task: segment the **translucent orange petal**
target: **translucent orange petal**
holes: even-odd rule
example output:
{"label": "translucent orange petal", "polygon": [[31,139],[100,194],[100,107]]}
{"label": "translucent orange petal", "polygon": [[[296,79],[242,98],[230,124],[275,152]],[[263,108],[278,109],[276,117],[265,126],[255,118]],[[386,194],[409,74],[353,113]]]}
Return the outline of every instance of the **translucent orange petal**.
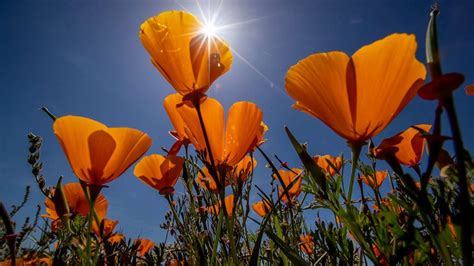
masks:
{"label": "translucent orange petal", "polygon": [[251,174],[253,170],[256,166],[257,165],[257,161],[252,156],[248,155],[247,155],[238,163],[237,163],[232,172],[232,178],[235,182],[238,178],[239,179],[243,182],[245,182],[250,174]]}
{"label": "translucent orange petal", "polygon": [[260,216],[262,217],[266,216],[267,213],[271,210],[271,206],[267,201],[263,200],[264,201],[259,201],[255,203],[252,205],[252,209]]}
{"label": "translucent orange petal", "polygon": [[153,249],[155,245],[154,242],[148,239],[137,239],[133,242],[136,244],[138,243],[137,254],[138,256],[142,257],[152,249]]}
{"label": "translucent orange petal", "polygon": [[[417,129],[410,127],[410,128],[391,137],[383,140],[379,146],[375,148],[375,156],[378,158],[382,157],[387,153],[393,153],[401,165],[402,164],[408,166],[413,166],[419,163],[424,150],[425,138],[423,138],[421,133]],[[427,132],[431,129],[431,125],[425,124],[418,125],[414,126]]]}
{"label": "translucent orange petal", "polygon": [[[90,209],[89,207],[89,203],[86,198],[82,186],[78,183],[70,183],[63,186],[63,192],[68,204],[71,215],[80,215],[84,217],[88,215]],[[108,204],[108,202],[102,194],[99,194],[96,200],[95,206],[94,208],[96,213],[101,221],[106,215]],[[45,217],[55,220],[61,218],[62,214],[58,214],[56,209],[56,205],[50,198],[46,198],[45,202],[47,215]]]}
{"label": "translucent orange petal", "polygon": [[[234,195],[228,195],[230,196],[226,196],[224,200],[225,202],[226,212],[228,216],[232,216],[234,208]],[[221,203],[220,202],[216,204],[207,208],[208,212],[212,214],[218,215],[220,210]]]}
{"label": "translucent orange petal", "polygon": [[314,162],[328,174],[331,176],[333,176],[337,174],[342,166],[342,158],[340,157],[336,157],[329,155],[324,155],[322,156],[314,156],[313,158]]}
{"label": "translucent orange petal", "polygon": [[287,92],[296,102],[293,107],[320,119],[333,130],[338,134],[347,139],[353,138],[351,111],[349,104],[349,98],[346,85],[347,67],[350,59],[345,53],[339,52],[324,53],[314,54],[300,61],[288,70],[285,80],[285,87]]}
{"label": "translucent orange petal", "polygon": [[415,58],[415,54],[417,45],[414,35],[400,34],[393,34],[361,48],[353,55],[351,60],[355,69],[356,89],[353,93],[354,97],[351,97],[351,105],[355,106],[356,112],[353,122],[356,135],[354,136],[355,140],[365,140],[378,134],[391,122],[416,94],[418,90],[422,85],[426,75],[426,71],[424,65]]}
{"label": "translucent orange petal", "polygon": [[91,163],[88,140],[89,137],[93,132],[106,129],[106,126],[94,120],[88,118],[76,116],[64,116],[55,120],[53,127],[54,132],[58,139],[67,157],[73,171],[76,176],[85,182],[90,182],[89,170],[91,167]]}
{"label": "translucent orange petal", "polygon": [[388,175],[388,171],[376,171],[373,177],[373,175],[362,176],[360,177],[363,182],[369,186],[375,189],[375,188],[379,188],[385,179]]}
{"label": "translucent orange petal", "polygon": [[143,45],[152,58],[152,62],[167,80],[180,94],[185,95],[197,90],[199,90],[204,93],[216,78],[228,71],[232,63],[232,55],[227,44],[217,37],[213,38],[203,38],[200,32],[203,25],[196,17],[189,13],[181,11],[167,11],[149,19],[142,24],[140,28],[140,38]]}
{"label": "translucent orange petal", "polygon": [[57,119],[53,125],[54,131],[60,142],[63,149],[67,156],[75,175],[88,184],[99,185],[99,186],[111,181],[119,176],[145,152],[151,145],[151,138],[146,134],[138,130],[129,128],[108,128],[104,125],[91,119],[75,116],[66,116]]}
{"label": "translucent orange petal", "polygon": [[[224,147],[224,110],[221,104],[216,100],[212,98],[206,98],[200,105],[204,123],[209,140],[213,156],[217,163],[223,161]],[[178,106],[178,111],[185,124],[188,131],[186,133],[190,139],[191,143],[195,146],[196,150],[203,152],[206,150],[206,145],[204,136],[196,109],[186,104],[182,104]],[[210,161],[208,155],[209,155],[206,151],[208,163]]]}
{"label": "translucent orange petal", "polygon": [[[218,191],[217,185],[213,178],[212,177],[209,171],[206,167],[203,167],[198,173],[196,180],[196,181],[201,187],[214,193],[217,193]],[[226,186],[230,184],[227,179],[226,182]]]}
{"label": "translucent orange petal", "polygon": [[232,62],[232,54],[227,44],[223,40],[218,37],[210,37],[203,34],[199,34],[192,39],[190,45],[190,52],[194,75],[196,78],[196,88],[205,90],[220,76],[230,69]]}
{"label": "translucent orange petal", "polygon": [[178,135],[181,140],[189,139],[189,138],[186,134],[186,129],[185,131],[186,126],[177,109],[177,105],[182,104],[183,100],[182,98],[184,98],[179,94],[171,94],[166,97],[164,101],[164,107],[172,124]]}
{"label": "translucent orange petal", "polygon": [[226,126],[225,152],[225,156],[228,165],[233,166],[243,159],[248,152],[253,149],[252,145],[255,145],[258,138],[261,134],[261,126],[263,114],[261,110],[253,103],[247,102],[238,102],[233,104],[229,110]]}
{"label": "translucent orange petal", "polygon": [[135,166],[134,173],[135,176],[148,185],[156,189],[162,193],[166,193],[174,191],[174,187],[182,170],[184,159],[180,157],[174,156],[164,156],[156,154],[152,154],[154,155],[147,156],[141,159],[139,163]]}
{"label": "translucent orange petal", "polygon": [[151,138],[147,134],[135,129],[127,128],[109,128],[107,131],[114,139],[116,143],[116,147],[113,154],[104,170],[104,176],[102,182],[106,183],[111,181],[119,176],[124,172],[137,160],[149,149],[152,143]]}

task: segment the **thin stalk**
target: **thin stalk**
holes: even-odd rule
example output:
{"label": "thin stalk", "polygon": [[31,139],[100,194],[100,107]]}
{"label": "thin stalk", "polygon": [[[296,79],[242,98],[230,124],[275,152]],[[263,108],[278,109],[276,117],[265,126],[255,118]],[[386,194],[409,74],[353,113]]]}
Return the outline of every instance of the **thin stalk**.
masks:
{"label": "thin stalk", "polygon": [[466,174],[466,170],[464,162],[465,161],[464,154],[464,147],[459,124],[457,117],[452,94],[444,99],[444,105],[447,113],[451,128],[456,153],[457,167],[459,172],[460,190],[460,210],[461,208],[460,216],[462,232],[461,237],[463,260],[463,265],[472,265],[472,254],[471,231],[471,219],[472,221],[471,212],[470,199]]}
{"label": "thin stalk", "polygon": [[360,156],[362,145],[358,144],[351,144],[352,152],[352,164],[350,180],[348,196],[348,201],[347,199],[348,204],[350,204],[352,199],[353,186],[355,177],[355,173],[357,168],[358,161]]}
{"label": "thin stalk", "polygon": [[211,260],[210,262],[214,264],[215,264],[216,260],[218,243],[220,238],[222,225],[223,219],[223,212],[220,212],[218,218],[217,230],[215,238],[213,244]]}
{"label": "thin stalk", "polygon": [[10,251],[11,261],[11,265],[16,265],[16,248],[15,250],[16,237],[9,213],[8,212],[4,206],[3,202],[0,202],[0,215],[3,221],[4,226],[6,231],[6,237],[7,241]]}
{"label": "thin stalk", "polygon": [[[94,208],[96,199],[89,196],[89,208],[88,221],[87,234],[86,251],[86,255],[88,263],[89,264],[90,263],[91,253],[92,232],[92,226],[95,209]],[[86,189],[87,190],[87,194],[90,195],[88,186]]]}
{"label": "thin stalk", "polygon": [[[217,170],[212,152],[209,140],[205,126],[200,106],[200,102],[197,97],[193,102],[193,104],[196,109],[205,141],[207,149],[207,153],[212,167],[208,170],[214,179],[218,187],[220,198],[221,196],[221,209],[220,213],[224,213],[225,218],[229,218],[226,212],[225,193],[225,180],[219,180],[219,177],[217,173]],[[236,264],[238,262],[235,249],[235,245],[233,237],[233,224],[230,224],[229,219],[226,219],[226,226],[228,231],[231,248],[231,253]]]}

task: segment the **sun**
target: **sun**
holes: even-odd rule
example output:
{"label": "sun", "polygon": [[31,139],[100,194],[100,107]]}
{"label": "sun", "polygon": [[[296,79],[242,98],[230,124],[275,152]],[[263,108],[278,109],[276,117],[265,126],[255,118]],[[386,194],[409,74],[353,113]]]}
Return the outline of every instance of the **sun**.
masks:
{"label": "sun", "polygon": [[207,23],[200,29],[201,33],[205,35],[208,38],[212,38],[216,36],[217,30],[216,26],[212,23]]}

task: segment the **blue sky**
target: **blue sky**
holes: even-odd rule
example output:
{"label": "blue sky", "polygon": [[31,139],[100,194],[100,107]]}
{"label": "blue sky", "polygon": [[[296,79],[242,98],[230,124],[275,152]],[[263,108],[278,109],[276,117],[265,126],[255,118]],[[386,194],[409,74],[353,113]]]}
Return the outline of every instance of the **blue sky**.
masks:
{"label": "blue sky", "polygon": [[[8,206],[20,202],[25,185],[32,185],[31,200],[18,217],[34,213],[34,206],[44,200],[36,186],[27,163],[27,133],[33,132],[45,138],[42,154],[48,184],[53,185],[59,175],[64,175],[66,182],[77,181],[52,131],[52,121],[38,109],[45,105],[58,116],[71,114],[89,117],[111,126],[124,126],[137,128],[148,133],[155,141],[148,154],[161,152],[160,146],[170,147],[172,140],[168,135],[171,125],[162,106],[163,97],[174,92],[149,61],[149,57],[139,40],[138,33],[140,24],[149,17],[167,10],[185,8],[200,17],[196,1],[165,1],[124,0],[110,1],[84,0],[7,0],[0,2],[0,117],[2,124],[0,139],[0,200]],[[352,54],[360,47],[394,32],[415,33],[419,44],[417,57],[424,62],[424,37],[431,1],[402,1],[308,0],[302,1],[274,0],[228,0],[223,2],[218,24],[230,24],[242,22],[219,34],[243,57],[234,56],[233,68],[217,81],[209,92],[210,96],[218,99],[227,109],[234,101],[247,100],[257,103],[264,112],[264,119],[270,128],[264,150],[269,154],[275,153],[292,166],[298,166],[296,157],[283,130],[283,125],[288,125],[300,140],[308,142],[312,154],[337,154],[344,152],[348,157],[349,151],[344,141],[318,120],[290,108],[293,101],[284,91],[284,77],[289,67],[312,53],[339,50]],[[141,235],[158,241],[163,240],[163,232],[158,225],[163,222],[166,203],[159,194],[136,179],[130,170],[103,191],[110,202],[108,216],[120,221],[119,227],[130,237]],[[466,84],[474,84],[474,1],[440,1],[442,9],[439,24],[442,59],[445,72],[460,72],[466,75]],[[415,98],[390,126],[375,139],[380,141],[414,124],[433,122],[434,103]],[[457,108],[467,149],[474,150],[473,101],[461,89],[456,92]],[[255,183],[264,186],[270,179],[270,171],[264,167],[263,157],[256,155],[259,165],[255,177]],[[211,6],[217,6],[218,0],[210,0]]]}

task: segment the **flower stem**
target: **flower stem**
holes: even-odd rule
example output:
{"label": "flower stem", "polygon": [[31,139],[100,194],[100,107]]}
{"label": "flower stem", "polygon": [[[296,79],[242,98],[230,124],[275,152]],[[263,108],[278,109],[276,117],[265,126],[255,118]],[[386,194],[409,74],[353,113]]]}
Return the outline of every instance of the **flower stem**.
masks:
{"label": "flower stem", "polygon": [[352,149],[352,164],[350,180],[349,187],[347,203],[350,204],[352,199],[353,186],[354,182],[356,169],[357,169],[357,165],[361,151],[362,145],[352,143],[354,144],[350,144],[350,145]]}
{"label": "flower stem", "polygon": [[[86,258],[88,262],[87,264],[91,263],[90,262],[91,256],[91,252],[92,232],[92,226],[94,214],[94,208],[96,199],[89,196],[89,203],[90,203],[89,207],[88,222],[87,233],[86,252]],[[89,191],[89,187],[87,187],[87,194],[90,195]]]}
{"label": "flower stem", "polygon": [[460,192],[460,216],[462,232],[461,237],[463,260],[463,265],[472,265],[472,254],[471,231],[471,221],[472,219],[470,199],[465,165],[464,147],[459,124],[457,117],[452,94],[444,98],[444,104],[450,124],[454,143],[457,161],[457,167],[459,172]]}

